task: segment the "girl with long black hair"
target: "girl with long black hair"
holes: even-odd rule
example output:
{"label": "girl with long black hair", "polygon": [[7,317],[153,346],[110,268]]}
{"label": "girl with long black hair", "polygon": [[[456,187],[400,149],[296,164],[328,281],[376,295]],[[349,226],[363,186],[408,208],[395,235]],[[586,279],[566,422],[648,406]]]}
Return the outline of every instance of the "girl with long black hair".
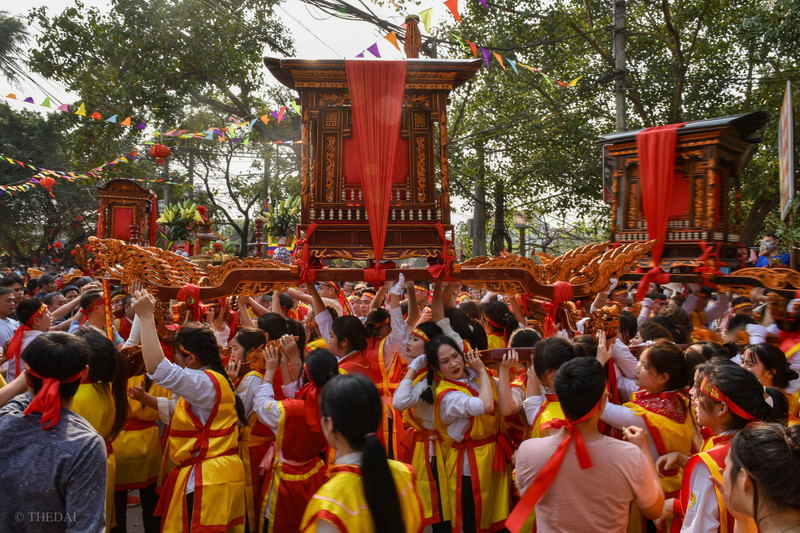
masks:
{"label": "girl with long black hair", "polygon": [[90,349],[89,370],[88,375],[81,383],[73,399],[72,410],[85,418],[105,440],[107,454],[106,521],[108,531],[115,525],[114,499],[116,468],[116,459],[111,442],[115,439],[125,424],[127,412],[127,365],[122,355],[105,335],[92,326],[86,326],[75,333],[86,342]]}
{"label": "girl with long black hair", "polygon": [[156,513],[163,517],[162,531],[243,532],[245,519],[244,487],[244,467],[237,453],[239,432],[237,422],[246,423],[244,410],[222,365],[219,348],[214,331],[206,324],[190,323],[181,327],[174,337],[174,364],[165,358],[157,335],[154,318],[155,298],[144,290],[135,292],[133,307],[141,322],[142,354],[150,378],[171,392],[177,402],[171,419],[167,450],[176,466],[172,470],[162,489]]}
{"label": "girl with long black hair", "polygon": [[373,382],[363,375],[351,374],[337,376],[329,381],[323,389],[320,401],[321,427],[327,441],[336,451],[336,463],[329,467],[330,480],[317,491],[307,506],[302,521],[301,532],[314,531],[322,532],[399,533],[419,531],[421,526],[421,503],[417,492],[413,473],[407,465],[387,459],[384,449],[375,435],[381,419],[381,401],[379,393]]}

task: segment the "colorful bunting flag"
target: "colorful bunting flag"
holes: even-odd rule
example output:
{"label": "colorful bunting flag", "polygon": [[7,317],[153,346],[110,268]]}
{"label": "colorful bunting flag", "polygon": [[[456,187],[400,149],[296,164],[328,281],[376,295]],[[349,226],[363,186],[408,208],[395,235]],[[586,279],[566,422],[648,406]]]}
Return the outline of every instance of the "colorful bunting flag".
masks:
{"label": "colorful bunting flag", "polygon": [[293,100],[289,102],[291,103],[290,104],[293,109],[298,115],[302,115],[301,110],[298,104]]}
{"label": "colorful bunting flag", "polygon": [[51,108],[51,106],[50,97],[46,97],[44,101],[42,102],[41,106],[49,108]]}
{"label": "colorful bunting flag", "polygon": [[96,120],[101,120],[102,118],[102,117],[98,111],[96,111],[89,117]]}
{"label": "colorful bunting flag", "polygon": [[84,102],[83,104],[82,102],[78,110],[74,114],[81,116],[86,116],[86,111]]}
{"label": "colorful bunting flag", "polygon": [[479,0],[482,6],[488,10],[490,9],[486,1],[487,0]]}
{"label": "colorful bunting flag", "polygon": [[450,10],[457,22],[461,23],[461,19],[458,10],[458,0],[448,0],[443,4]]}
{"label": "colorful bunting flag", "polygon": [[381,58],[379,51],[377,42],[367,49],[371,54],[378,58]]}
{"label": "colorful bunting flag", "polygon": [[397,37],[395,31],[393,31],[384,38],[388,41],[399,51],[400,51],[400,49]]}
{"label": "colorful bunting flag", "polygon": [[487,67],[491,66],[490,65],[490,52],[482,47],[480,49]]}
{"label": "colorful bunting flag", "polygon": [[472,42],[468,40],[466,41],[471,48],[474,58],[478,59],[477,50],[477,46]]}
{"label": "colorful bunting flag", "polygon": [[420,12],[419,16],[425,27],[426,33],[430,34],[431,22],[433,11],[433,7],[427,9]]}
{"label": "colorful bunting flag", "polygon": [[514,72],[516,73],[514,74],[519,74],[516,64],[512,59],[508,58],[506,58],[506,59]]}
{"label": "colorful bunting flag", "polygon": [[69,112],[69,108],[67,104],[61,104],[63,105],[59,106],[58,111],[67,112]]}
{"label": "colorful bunting flag", "polygon": [[32,97],[28,97],[24,99],[24,102],[33,104],[34,103],[35,103],[34,99]]}
{"label": "colorful bunting flag", "polygon": [[504,71],[506,68],[504,65],[503,60],[501,56],[495,52],[492,52],[492,53],[496,59],[500,64]]}

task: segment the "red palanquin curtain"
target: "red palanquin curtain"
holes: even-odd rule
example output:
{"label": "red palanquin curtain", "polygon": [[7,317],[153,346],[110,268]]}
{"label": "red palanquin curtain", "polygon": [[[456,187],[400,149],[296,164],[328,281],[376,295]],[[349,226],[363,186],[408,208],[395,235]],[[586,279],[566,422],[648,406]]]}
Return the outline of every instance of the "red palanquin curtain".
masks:
{"label": "red palanquin curtain", "polygon": [[646,220],[649,238],[658,240],[655,246],[651,251],[655,266],[660,264],[667,233],[670,205],[669,199],[673,189],[675,150],[678,130],[686,122],[648,128],[636,134],[640,173],[642,212]]}
{"label": "red palanquin curtain", "polygon": [[406,71],[406,61],[368,60],[345,60],[353,119],[353,132],[351,137],[357,147],[361,164],[362,185],[375,255],[376,262],[380,261],[384,247],[388,220],[391,189],[399,138]]}

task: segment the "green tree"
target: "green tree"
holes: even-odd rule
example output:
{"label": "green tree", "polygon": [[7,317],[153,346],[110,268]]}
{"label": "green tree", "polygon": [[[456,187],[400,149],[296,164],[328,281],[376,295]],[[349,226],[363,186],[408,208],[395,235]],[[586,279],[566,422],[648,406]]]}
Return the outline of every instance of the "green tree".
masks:
{"label": "green tree", "polygon": [[24,24],[18,19],[9,15],[6,11],[0,11],[0,71],[4,76],[13,81],[19,77],[21,73],[20,60],[20,54],[27,39],[27,35]]}

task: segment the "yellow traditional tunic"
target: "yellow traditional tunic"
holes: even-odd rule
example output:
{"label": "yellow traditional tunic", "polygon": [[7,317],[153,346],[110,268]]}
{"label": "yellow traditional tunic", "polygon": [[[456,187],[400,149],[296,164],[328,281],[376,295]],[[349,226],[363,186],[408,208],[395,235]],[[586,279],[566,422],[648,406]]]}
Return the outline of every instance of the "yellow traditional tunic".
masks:
{"label": "yellow traditional tunic", "polygon": [[[115,490],[119,491],[143,488],[155,484],[158,476],[162,452],[157,422],[158,418],[158,412],[133,399],[128,396],[128,414],[127,421],[123,429],[113,442],[113,446],[116,457],[116,471]],[[168,397],[169,391],[160,387],[153,382],[148,389],[148,393],[158,397]],[[139,386],[146,380],[144,374],[128,378],[127,388]]]}
{"label": "yellow traditional tunic", "polygon": [[[333,524],[341,533],[375,533],[372,517],[365,498],[361,476],[361,468],[354,464],[333,465],[328,472],[333,476],[312,498],[306,508],[302,521],[301,532],[317,532],[317,522],[323,519]],[[390,460],[389,464],[399,497],[404,526],[407,533],[417,532],[421,531],[421,503],[414,482],[415,475],[411,467],[405,464]]]}
{"label": "yellow traditional tunic", "polygon": [[493,333],[487,334],[488,349],[499,349],[507,347],[507,342],[504,336],[499,334]]}
{"label": "yellow traditional tunic", "polygon": [[105,441],[107,450],[107,473],[106,502],[106,527],[108,531],[115,526],[114,498],[116,467],[116,455],[111,444],[108,440],[114,424],[115,410],[115,403],[111,393],[111,384],[104,382],[80,384],[73,400],[71,410],[85,418]]}
{"label": "yellow traditional tunic", "polygon": [[[450,501],[450,520],[453,531],[462,531],[462,508],[461,503],[462,481],[465,460],[468,461],[475,507],[477,532],[482,533],[490,533],[503,528],[503,524],[509,513],[511,493],[509,460],[513,451],[508,441],[500,430],[501,417],[498,408],[491,414],[472,417],[470,425],[462,441],[456,442],[447,434],[447,426],[442,420],[439,412],[441,401],[445,394],[456,391],[475,397],[479,397],[479,392],[467,384],[442,378],[436,388],[434,409],[436,428],[446,447],[454,448],[446,455],[447,485],[448,497]],[[497,391],[492,382],[495,405],[497,402]]]}
{"label": "yellow traditional tunic", "polygon": [[163,487],[156,514],[162,516],[162,532],[189,532],[189,517],[185,515],[186,506],[185,502],[190,476],[194,475],[193,507],[190,531],[208,533],[229,531],[239,533],[244,531],[245,504],[243,495],[245,490],[244,469],[240,457],[236,454],[238,446],[237,416],[235,410],[235,397],[225,377],[211,370],[205,370],[215,389],[217,402],[205,424],[194,414],[190,405],[181,397],[177,402],[169,433],[169,452],[176,465]]}

